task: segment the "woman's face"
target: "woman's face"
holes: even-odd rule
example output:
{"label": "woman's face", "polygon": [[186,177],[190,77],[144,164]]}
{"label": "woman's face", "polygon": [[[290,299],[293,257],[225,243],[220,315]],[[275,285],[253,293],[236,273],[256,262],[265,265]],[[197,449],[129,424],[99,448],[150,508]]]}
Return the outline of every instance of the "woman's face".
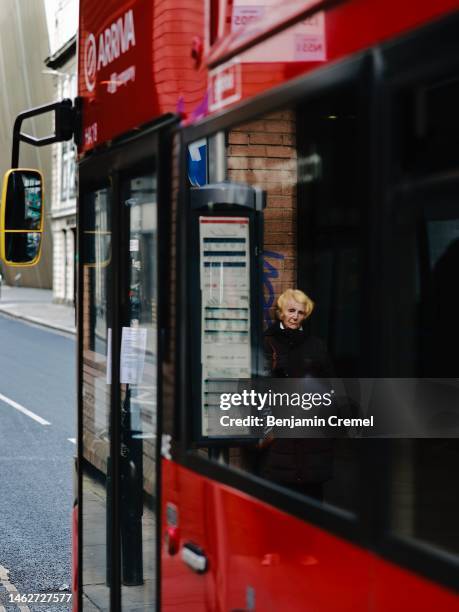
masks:
{"label": "woman's face", "polygon": [[299,329],[306,317],[306,309],[305,304],[300,303],[290,298],[284,305],[281,311],[280,315],[280,319],[286,329]]}

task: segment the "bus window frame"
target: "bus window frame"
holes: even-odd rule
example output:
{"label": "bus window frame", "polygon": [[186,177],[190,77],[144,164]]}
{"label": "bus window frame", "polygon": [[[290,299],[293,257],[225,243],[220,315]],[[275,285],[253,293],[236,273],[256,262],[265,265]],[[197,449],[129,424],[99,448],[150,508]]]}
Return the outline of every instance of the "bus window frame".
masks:
{"label": "bus window frame", "polygon": [[[184,316],[178,331],[179,343],[178,353],[181,357],[180,371],[184,373],[176,416],[179,420],[179,439],[174,458],[178,463],[214,480],[231,486],[292,515],[322,527],[361,545],[369,546],[373,526],[366,524],[363,519],[365,515],[364,496],[359,495],[358,501],[359,505],[355,513],[340,508],[324,505],[252,474],[234,470],[216,462],[197,455],[194,448],[193,434],[194,428],[192,411],[188,410],[192,398],[185,390],[190,388],[191,371],[190,360],[184,356],[193,354],[190,349],[189,326]],[[372,60],[368,53],[359,53],[352,57],[291,82],[285,83],[269,92],[242,103],[226,112],[185,128],[181,131],[180,206],[183,212],[180,218],[178,258],[180,270],[188,270],[187,255],[189,244],[187,229],[190,216],[189,195],[187,176],[186,153],[188,146],[193,142],[272,112],[297,103],[320,97],[350,83],[366,82],[371,74]],[[182,303],[186,303],[185,298],[194,292],[184,278],[182,289]],[[359,487],[370,486],[359,475]]]}

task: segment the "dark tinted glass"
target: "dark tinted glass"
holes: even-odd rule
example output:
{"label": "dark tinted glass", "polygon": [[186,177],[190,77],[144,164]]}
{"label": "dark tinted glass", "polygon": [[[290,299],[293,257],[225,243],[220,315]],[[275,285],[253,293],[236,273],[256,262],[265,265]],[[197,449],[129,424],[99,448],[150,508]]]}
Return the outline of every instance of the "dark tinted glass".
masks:
{"label": "dark tinted glass", "polygon": [[[459,102],[459,79],[445,77],[403,89],[395,96],[391,163],[395,185],[387,201],[384,248],[385,254],[383,276],[386,296],[383,316],[384,366],[386,375],[414,377],[412,400],[429,416],[432,434],[437,426],[447,430],[457,426],[457,411],[459,392],[457,381],[459,366],[457,351],[459,336],[457,317],[459,310],[459,292],[457,280],[459,261],[459,186],[454,176],[459,168],[459,123],[456,109]],[[392,440],[392,472],[390,486],[390,525],[393,532],[404,539],[419,542],[459,558],[459,531],[456,524],[459,511],[459,490],[455,476],[459,469],[459,441],[455,439]]]}
{"label": "dark tinted glass", "polygon": [[29,230],[40,229],[41,225],[42,209],[42,194],[41,179],[40,175],[32,171],[17,170],[11,173],[8,178],[8,185],[6,202],[5,221],[5,229],[24,230]]}
{"label": "dark tinted glass", "polygon": [[5,232],[5,254],[7,262],[24,263],[31,262],[36,259],[39,255],[42,237],[42,234],[37,232],[19,232],[17,233]]}
{"label": "dark tinted glass", "polygon": [[397,111],[397,134],[398,146],[397,157],[400,156],[401,171],[416,174],[441,171],[453,168],[459,163],[459,118],[457,112],[459,101],[459,79],[456,75],[421,84],[415,88],[400,93],[395,107]]}
{"label": "dark tinted glass", "polygon": [[360,191],[365,182],[360,173],[358,102],[355,91],[344,89],[299,108],[298,157],[298,284],[316,302],[316,310],[310,320],[311,332],[327,341],[336,373],[341,376],[365,376],[361,368],[362,281],[364,213]]}
{"label": "dark tinted glass", "polygon": [[457,518],[459,514],[459,489],[455,477],[459,469],[459,441],[449,439],[433,440],[401,440],[393,441],[390,516],[392,530],[403,538],[421,541],[453,554],[459,559],[459,531],[457,527]]}

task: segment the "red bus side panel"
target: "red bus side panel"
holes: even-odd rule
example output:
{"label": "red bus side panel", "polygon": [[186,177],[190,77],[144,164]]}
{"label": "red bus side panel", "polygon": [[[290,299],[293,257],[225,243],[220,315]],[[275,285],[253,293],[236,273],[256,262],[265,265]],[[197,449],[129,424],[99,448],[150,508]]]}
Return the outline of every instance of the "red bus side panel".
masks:
{"label": "red bus side panel", "polygon": [[[458,0],[421,0],[415,3],[392,0],[348,0],[327,11],[319,12],[309,18],[245,50],[241,50],[251,32],[250,28],[233,29],[232,34],[216,43],[208,59],[213,68],[209,70],[208,84],[210,113],[232,106],[327,64],[401,35],[445,16],[449,13],[459,9]],[[272,18],[276,16],[274,11],[265,11],[265,17],[251,25],[254,32],[265,32],[283,22],[284,16],[282,11],[277,11],[277,22]],[[429,50],[425,49],[426,60],[429,56]]]}
{"label": "red bus side panel", "polygon": [[[180,546],[177,554],[169,555],[166,545],[162,547],[162,611],[212,612],[255,609],[265,612],[276,612],[280,610],[325,612],[337,610],[341,612],[382,612],[415,610],[419,612],[431,612],[435,609],[451,612],[459,610],[459,598],[434,584],[384,561],[373,554],[327,532],[293,517],[232,488],[216,483],[170,461],[163,460],[163,515],[162,534],[167,530],[168,504],[172,504],[179,532]],[[199,574],[189,568],[182,559],[183,543],[191,543],[204,551],[208,559],[208,572]]]}

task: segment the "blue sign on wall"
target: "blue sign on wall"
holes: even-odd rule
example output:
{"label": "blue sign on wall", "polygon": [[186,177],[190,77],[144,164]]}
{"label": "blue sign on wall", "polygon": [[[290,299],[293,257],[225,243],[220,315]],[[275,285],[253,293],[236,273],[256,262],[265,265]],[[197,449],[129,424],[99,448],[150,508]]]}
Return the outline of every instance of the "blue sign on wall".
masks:
{"label": "blue sign on wall", "polygon": [[195,187],[200,187],[207,184],[207,141],[205,138],[200,140],[196,141],[188,146],[187,156],[188,176],[191,185]]}

